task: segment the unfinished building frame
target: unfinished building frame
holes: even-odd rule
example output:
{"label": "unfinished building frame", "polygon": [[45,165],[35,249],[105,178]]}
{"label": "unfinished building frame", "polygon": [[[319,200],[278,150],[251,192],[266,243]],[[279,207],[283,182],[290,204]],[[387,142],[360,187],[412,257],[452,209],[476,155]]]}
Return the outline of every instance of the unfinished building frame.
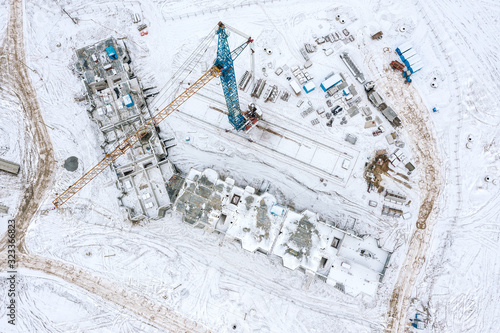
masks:
{"label": "unfinished building frame", "polygon": [[[151,113],[144,98],[142,85],[134,73],[130,65],[131,60],[125,44],[120,45],[115,38],[109,38],[95,44],[76,50],[77,59],[75,67],[84,84],[86,97],[89,103],[88,112],[90,117],[97,125],[103,136],[101,147],[104,154],[108,153],[114,150],[117,144],[134,133],[152,117]],[[166,183],[176,174],[174,165],[168,160],[168,142],[172,138],[161,138],[159,127],[154,126],[142,136],[140,141],[118,160],[111,165],[111,169],[117,176],[117,187],[120,192],[119,198],[120,205],[127,210],[129,218],[133,221],[138,221],[145,218],[155,218],[162,217],[171,204]]]}
{"label": "unfinished building frame", "polygon": [[185,222],[195,227],[224,234],[227,239],[239,241],[244,249],[251,252],[259,251],[265,254],[281,257],[284,266],[293,270],[302,270],[310,276],[315,276],[342,291],[353,296],[363,293],[374,296],[390,259],[390,252],[381,248],[376,239],[368,236],[359,237],[353,230],[343,229],[332,222],[321,221],[315,213],[307,210],[299,213],[280,205],[274,196],[266,192],[261,194],[249,186],[243,188],[235,185],[235,181],[230,178],[222,180],[214,170],[208,169],[202,172],[192,169],[187,175],[174,204],[174,209],[181,213]]}

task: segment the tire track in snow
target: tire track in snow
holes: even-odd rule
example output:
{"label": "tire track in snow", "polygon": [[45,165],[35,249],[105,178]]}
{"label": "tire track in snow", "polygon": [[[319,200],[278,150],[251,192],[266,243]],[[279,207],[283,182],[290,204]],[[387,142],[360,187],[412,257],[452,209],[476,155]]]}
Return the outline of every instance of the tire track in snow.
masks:
{"label": "tire track in snow", "polygon": [[[10,5],[9,20],[7,28],[7,34],[0,51],[0,64],[1,72],[0,81],[2,85],[9,86],[20,102],[25,115],[26,132],[29,139],[25,142],[30,145],[25,154],[23,166],[23,174],[27,187],[15,218],[16,222],[16,233],[18,252],[18,266],[39,270],[60,277],[69,282],[76,284],[113,302],[127,308],[131,311],[169,330],[182,331],[206,331],[201,326],[172,312],[164,307],[158,307],[158,315],[165,316],[159,318],[152,312],[147,309],[141,311],[136,308],[136,304],[151,304],[150,308],[155,306],[144,297],[140,298],[137,294],[129,300],[122,297],[112,282],[107,281],[104,286],[98,284],[94,286],[92,276],[89,272],[82,275],[82,271],[75,275],[75,267],[57,261],[51,260],[49,265],[42,257],[28,254],[25,243],[25,235],[30,222],[38,210],[47,190],[51,187],[54,164],[54,157],[52,144],[42,117],[36,93],[26,68],[25,61],[23,26],[23,2],[19,0],[13,0]],[[5,235],[0,242],[0,253],[4,253],[7,243],[7,239]]]}
{"label": "tire track in snow", "polygon": [[[10,3],[9,19],[7,27],[7,33],[0,51],[0,64],[1,72],[0,81],[2,85],[8,87],[12,94],[17,97],[24,115],[25,130],[27,137],[25,141],[26,146],[25,155],[21,164],[22,171],[20,176],[22,177],[26,187],[15,217],[16,223],[16,234],[18,251],[25,253],[24,237],[29,224],[45,195],[52,183],[52,176],[54,165],[54,156],[52,144],[42,117],[40,106],[38,102],[36,93],[25,65],[26,58],[24,48],[23,23],[23,1],[15,0]],[[6,248],[7,240],[6,236],[1,239],[0,251]]]}

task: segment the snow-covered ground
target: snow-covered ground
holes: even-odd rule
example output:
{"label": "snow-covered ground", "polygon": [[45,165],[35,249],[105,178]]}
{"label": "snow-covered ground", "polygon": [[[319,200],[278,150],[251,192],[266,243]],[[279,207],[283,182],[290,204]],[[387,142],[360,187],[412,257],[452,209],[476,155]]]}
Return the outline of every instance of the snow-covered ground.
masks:
{"label": "snow-covered ground", "polygon": [[[21,277],[17,281],[18,294],[17,299],[18,314],[16,328],[18,332],[110,332],[123,331],[162,332],[139,319],[134,318],[133,314],[125,312],[118,306],[80,288],[72,284],[46,274],[42,272],[23,269],[18,272]],[[2,291],[8,289],[8,280],[9,274],[2,273],[1,280]],[[12,327],[3,319],[0,324],[1,332],[13,332]],[[0,309],[2,318],[6,318],[5,301]]]}
{"label": "snow-covered ground", "polygon": [[[387,328],[393,291],[403,273],[415,269],[402,321],[406,322],[425,307],[430,313],[429,332],[494,332],[499,325],[500,225],[499,215],[500,117],[496,93],[499,89],[499,3],[478,0],[473,6],[464,1],[356,1],[335,3],[322,1],[237,1],[230,5],[220,1],[59,1],[40,0],[24,3],[26,62],[54,148],[56,164],[53,176],[55,184],[27,231],[26,246],[29,253],[82,268],[132,293],[140,294],[213,332],[380,332]],[[222,176],[233,178],[239,186],[259,187],[264,180],[271,182],[269,191],[280,202],[300,211],[307,209],[318,213],[322,219],[345,223],[356,220],[354,230],[380,239],[381,246],[395,252],[376,297],[349,297],[317,279],[306,289],[306,275],[284,268],[277,259],[243,250],[238,244],[182,223],[180,214],[172,212],[160,220],[131,225],[118,206],[114,175],[106,170],[60,210],[52,210],[52,199],[101,159],[99,130],[87,115],[85,103],[74,101],[84,88],[72,69],[75,50],[110,36],[124,39],[131,54],[133,68],[145,86],[162,87],[219,20],[255,38],[255,75],[290,91],[285,75],[276,76],[273,70],[286,64],[290,67],[304,63],[299,50],[305,42],[314,43],[313,35],[320,36],[347,28],[356,40],[351,43],[322,44],[310,57],[316,90],[286,102],[262,103],[265,121],[290,141],[277,141],[277,136],[255,129],[248,138],[223,131],[229,128],[226,117],[216,109],[225,109],[221,86],[214,80],[160,125],[162,130],[175,136],[177,145],[169,151],[171,160],[181,170],[213,168]],[[19,271],[19,332],[26,331],[169,331],[155,320],[138,316],[80,287],[37,271],[24,269]],[[337,55],[346,50],[395,111],[407,116],[397,134],[406,144],[403,152],[418,168],[409,178],[409,188],[387,178],[383,186],[406,194],[411,203],[401,209],[412,214],[411,219],[397,219],[381,216],[382,195],[366,192],[367,185],[363,177],[364,166],[379,148],[394,151],[385,138],[392,125],[367,101],[362,85],[358,84]],[[325,126],[326,119],[314,114],[304,118],[300,115],[309,99],[315,108],[327,105],[319,84],[332,71],[344,73],[363,99],[360,105],[369,106],[387,131],[374,138],[371,129],[364,129],[364,115],[358,114],[342,126],[337,116],[331,129]],[[438,178],[427,248],[419,268],[404,265],[425,191],[425,155],[421,155],[415,132],[422,124],[427,130]],[[22,112],[16,100],[0,90],[0,156],[28,167],[21,157],[29,134],[25,134]],[[394,47],[409,39],[424,60],[424,68],[413,76],[414,83],[409,88],[387,65],[396,58]],[[20,179],[0,172],[0,203],[10,207],[9,215],[14,216],[23,187]],[[327,159],[345,153],[352,155],[350,168],[341,181],[314,167],[331,162]],[[302,147],[310,147],[316,141],[326,157],[315,164],[299,162]],[[215,56],[216,48],[213,44],[188,81],[196,78]],[[234,64],[238,78],[251,66],[247,49]],[[140,12],[149,35],[141,37],[130,16]],[[79,157],[79,170],[70,173],[61,166],[68,156]],[[6,325],[2,301],[0,331],[17,331]],[[343,140],[348,132],[359,137],[355,147]],[[231,48],[245,41],[236,34],[230,34]],[[0,6],[0,21],[7,22],[8,5]],[[251,101],[249,91],[239,93],[243,107]],[[80,21],[76,26],[61,10],[61,6]],[[382,29],[383,40],[372,40],[369,35]],[[0,231],[5,231],[8,216],[0,216]],[[333,48],[334,54],[327,57],[321,48]],[[368,206],[369,199],[378,202],[377,208]],[[339,14],[346,22],[342,25],[334,17]],[[316,127],[310,123],[315,117],[321,121]],[[296,105],[300,98],[306,101],[300,109]],[[272,48],[273,55],[267,55],[263,48]],[[7,27],[0,22],[2,36]],[[162,107],[159,99],[152,107]]]}

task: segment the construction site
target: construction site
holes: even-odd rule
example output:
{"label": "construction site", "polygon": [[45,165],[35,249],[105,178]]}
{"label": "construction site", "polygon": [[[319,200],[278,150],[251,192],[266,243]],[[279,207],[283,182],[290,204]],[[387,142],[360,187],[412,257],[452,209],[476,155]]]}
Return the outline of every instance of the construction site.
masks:
{"label": "construction site", "polygon": [[[319,222],[317,214],[307,210],[300,213],[278,205],[276,199],[263,188],[258,192],[250,186],[239,188],[231,177],[222,182],[214,171],[206,170],[202,173],[191,168],[187,175],[178,172],[168,157],[168,149],[176,146],[172,134],[160,129],[160,122],[199,91],[214,77],[219,77],[226,104],[219,107],[208,105],[212,111],[226,115],[232,129],[225,129],[230,141],[235,134],[248,140],[248,144],[260,145],[320,176],[322,182],[332,181],[345,186],[348,182],[360,152],[334,142],[315,141],[265,120],[264,112],[271,113],[273,105],[259,106],[268,102],[276,103],[279,95],[284,103],[288,103],[291,95],[306,98],[315,88],[315,83],[308,70],[313,64],[308,54],[316,52],[317,45],[339,42],[349,43],[354,39],[346,29],[324,36],[300,50],[305,62],[291,67],[285,64],[274,71],[275,78],[271,81],[264,66],[261,75],[255,72],[254,39],[232,28],[247,40],[233,50],[230,49],[225,24],[219,21],[217,28],[204,40],[217,37],[217,57],[215,63],[198,79],[177,96],[172,96],[173,101],[155,115],[150,110],[145,92],[152,88],[144,88],[134,72],[130,55],[125,42],[119,44],[114,37],[77,50],[75,68],[85,87],[85,98],[89,117],[98,126],[102,139],[101,148],[105,158],[53,201],[58,209],[107,166],[116,174],[119,206],[123,207],[132,222],[162,218],[172,206],[184,216],[184,221],[196,227],[220,233],[230,240],[241,241],[243,249],[281,257],[284,266],[293,270],[300,268],[309,277],[308,286],[315,276],[342,291],[355,296],[362,292],[373,297],[389,263],[390,252],[380,249],[376,241],[370,238],[359,238],[353,224],[349,230],[337,228],[336,222]],[[330,72],[320,84],[325,100],[321,103],[309,100],[300,115],[304,119],[313,114],[312,126],[323,124],[327,127],[333,127],[333,121],[345,113],[338,125],[344,125],[362,109],[367,122],[382,126],[378,116],[373,120],[368,106],[361,107],[362,98],[343,72]],[[246,71],[237,85],[233,61],[249,46],[252,68]],[[339,55],[354,78],[361,84],[365,83],[364,76],[346,51]],[[385,201],[381,214],[392,217],[402,217],[403,211],[389,206],[395,201]],[[380,96],[375,99],[370,98],[375,93],[373,82],[365,84],[369,100],[378,108],[383,102]],[[241,111],[240,98],[249,92],[251,100],[246,111]],[[275,83],[283,73],[290,86],[282,89]],[[374,182],[369,182],[368,193],[373,185],[382,190],[380,173]],[[186,70],[198,64],[186,63],[177,72],[180,78]],[[355,135],[348,134],[344,140],[355,147],[357,139]],[[344,254],[348,243],[359,244],[350,249],[358,255]],[[196,53],[189,57],[195,61],[202,61],[204,54]],[[166,91],[162,91],[154,103],[165,96]],[[305,99],[300,99],[296,106],[301,107]],[[386,117],[395,127],[394,118]],[[271,56],[272,50],[266,48],[265,52]],[[207,121],[190,114],[193,119]],[[252,81],[254,88],[248,89]]]}
{"label": "construction site", "polygon": [[243,249],[252,252],[259,252],[281,258],[284,267],[294,270],[302,270],[308,277],[308,286],[316,276],[341,291],[356,297],[362,292],[374,297],[379,284],[382,280],[390,258],[390,253],[380,248],[376,240],[368,236],[359,237],[355,230],[355,221],[350,225],[350,229],[343,229],[344,223],[319,220],[317,214],[307,210],[299,213],[279,205],[275,197],[267,193],[259,195],[255,189],[249,186],[242,188],[235,185],[234,179],[228,178],[221,180],[215,171],[208,169],[202,172],[191,169],[186,178],[175,204],[175,209],[182,214],[185,222],[196,227],[219,233],[231,240],[240,242]]}
{"label": "construction site", "polygon": [[[454,67],[459,48],[444,42],[443,31],[428,18],[445,12],[445,5],[436,5],[433,13],[417,2],[407,7],[395,4],[337,4],[314,1],[313,5],[275,0],[225,2],[114,2],[101,0],[87,4],[81,1],[25,3],[13,1],[0,14],[6,23],[0,61],[6,73],[0,79],[0,185],[7,190],[0,194],[0,216],[5,235],[1,250],[16,257],[2,264],[4,277],[16,276],[17,331],[218,332],[467,332],[449,322],[438,305],[480,303],[466,285],[469,275],[454,279],[449,288],[439,265],[457,270],[456,258],[473,266],[477,257],[492,250],[495,238],[476,245],[483,235],[451,234],[457,224],[478,234],[468,216],[494,231],[500,152],[485,130],[472,131],[477,122],[500,124],[498,117],[488,113],[489,89],[472,105],[454,101],[459,97],[472,102]],[[453,257],[454,236],[478,247],[476,256]],[[454,311],[468,318],[464,325],[486,332],[493,327],[454,307]],[[464,163],[475,165],[476,175],[463,172]],[[10,331],[12,322],[0,322],[0,331]],[[50,311],[45,299],[53,299],[57,311]],[[482,281],[496,291],[489,274]],[[453,287],[464,292],[447,297]],[[11,310],[0,306],[0,314],[8,315]]]}
{"label": "construction site", "polygon": [[170,194],[167,190],[167,182],[176,175],[175,168],[168,159],[168,148],[172,146],[172,137],[162,136],[158,127],[153,124],[144,125],[153,116],[146,104],[144,91],[130,64],[131,60],[125,44],[119,46],[115,38],[110,38],[87,47],[82,48],[76,51],[77,60],[75,67],[84,84],[89,116],[97,125],[102,135],[103,140],[100,146],[105,156],[113,151],[115,147],[136,132],[137,141],[121,159],[109,165],[117,178],[117,187],[120,192],[119,198],[120,205],[127,211],[129,219],[135,222],[145,218],[156,218],[165,216],[165,211],[171,207]]}

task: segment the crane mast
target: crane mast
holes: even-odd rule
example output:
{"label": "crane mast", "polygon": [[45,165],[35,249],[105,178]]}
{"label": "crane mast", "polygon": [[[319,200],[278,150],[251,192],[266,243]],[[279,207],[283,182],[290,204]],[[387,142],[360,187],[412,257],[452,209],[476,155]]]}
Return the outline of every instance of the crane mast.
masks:
{"label": "crane mast", "polygon": [[229,112],[229,120],[236,130],[240,130],[244,128],[246,123],[248,128],[248,119],[242,114],[240,109],[235,77],[234,73],[233,62],[246,47],[250,43],[254,41],[250,38],[231,52],[227,42],[227,34],[223,23],[219,21],[218,40],[218,49],[217,58],[213,66],[183,92],[170,103],[144,124],[134,133],[115,148],[112,152],[105,154],[104,158],[53,201],[54,206],[59,208],[92,180],[96,177],[121,156],[140,141],[154,126],[158,124],[166,118],[215,77],[220,76]]}
{"label": "crane mast", "polygon": [[227,105],[229,121],[237,131],[242,129],[246,122],[245,118],[242,114],[240,107],[233,62],[227,39],[227,33],[223,23],[219,21],[218,38],[217,57],[215,64],[221,71],[220,79]]}

